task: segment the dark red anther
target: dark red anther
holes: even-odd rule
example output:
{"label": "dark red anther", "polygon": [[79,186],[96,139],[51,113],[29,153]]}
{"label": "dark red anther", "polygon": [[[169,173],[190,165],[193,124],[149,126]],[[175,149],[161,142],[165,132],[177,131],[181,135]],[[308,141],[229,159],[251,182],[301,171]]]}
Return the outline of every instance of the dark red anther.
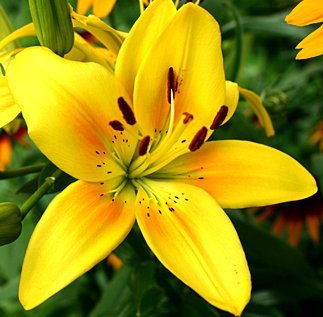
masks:
{"label": "dark red anther", "polygon": [[109,122],[109,124],[114,130],[119,131],[124,131],[124,128],[121,122],[117,120],[112,120],[114,121]]}
{"label": "dark red anther", "polygon": [[186,124],[193,120],[194,116],[193,118],[193,115],[187,112],[185,112],[182,114],[186,116],[185,117],[183,120],[183,123]]}
{"label": "dark red anther", "polygon": [[118,100],[118,104],[119,108],[123,115],[123,117],[128,124],[130,125],[134,125],[136,122],[136,121],[133,110],[131,108],[128,103],[127,103],[123,97],[119,97]]}
{"label": "dark red anther", "polygon": [[168,73],[168,86],[167,93],[168,103],[171,104],[171,97],[172,97],[171,93],[172,91],[174,95],[176,91],[176,82],[175,75],[173,67],[170,67]]}
{"label": "dark red anther", "polygon": [[147,152],[150,141],[150,136],[145,136],[141,141],[138,148],[139,155],[142,156],[146,154]]}
{"label": "dark red anther", "polygon": [[208,131],[206,127],[202,127],[196,134],[191,142],[189,146],[189,150],[193,152],[197,150],[201,147],[205,140],[207,135],[207,131]]}
{"label": "dark red anther", "polygon": [[219,109],[219,110],[216,115],[211,126],[210,127],[211,130],[214,130],[218,128],[224,121],[228,113],[228,107],[224,105]]}

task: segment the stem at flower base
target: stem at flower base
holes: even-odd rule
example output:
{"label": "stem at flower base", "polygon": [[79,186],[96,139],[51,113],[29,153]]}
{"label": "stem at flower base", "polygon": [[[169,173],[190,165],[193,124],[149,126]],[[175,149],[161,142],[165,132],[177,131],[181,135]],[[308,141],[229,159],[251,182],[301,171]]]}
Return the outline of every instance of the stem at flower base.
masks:
{"label": "stem at flower base", "polygon": [[34,206],[48,191],[53,185],[58,177],[63,173],[61,170],[56,170],[52,175],[52,176],[46,178],[43,184],[27,199],[21,207],[21,216],[23,220],[28,213]]}
{"label": "stem at flower base", "polygon": [[46,165],[47,164],[35,164],[37,165],[33,165],[27,166],[13,170],[0,172],[0,180],[5,179],[12,178],[38,172],[42,170]]}

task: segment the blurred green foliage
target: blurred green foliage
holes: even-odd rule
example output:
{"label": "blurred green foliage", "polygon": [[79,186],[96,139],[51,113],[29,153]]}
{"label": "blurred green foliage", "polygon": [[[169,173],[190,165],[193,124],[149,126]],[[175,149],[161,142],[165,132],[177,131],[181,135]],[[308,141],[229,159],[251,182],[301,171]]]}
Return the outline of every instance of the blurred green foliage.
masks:
{"label": "blurred green foliage", "polygon": [[[242,100],[236,114],[229,123],[215,132],[213,139],[240,139],[260,142],[280,149],[296,158],[314,174],[323,189],[323,155],[318,145],[310,142],[311,136],[322,119],[323,107],[323,57],[302,61],[295,61],[295,46],[308,32],[306,28],[299,28],[286,25],[283,18],[296,3],[288,0],[272,1],[261,0],[217,1],[205,0],[202,5],[218,19],[222,30],[225,65],[228,79],[233,74],[239,84],[260,94],[273,120],[276,132],[275,137],[267,138],[263,130],[256,124],[254,114]],[[24,222],[23,232],[16,243],[0,248],[0,317],[37,316],[55,317],[59,316],[70,317],[157,317],[161,316],[204,317],[230,316],[210,305],[173,276],[156,260],[146,245],[138,229],[134,228],[128,238],[116,251],[124,263],[122,269],[115,271],[104,261],[82,277],[40,306],[30,312],[24,311],[17,299],[19,276],[23,258],[30,234],[53,194],[45,196]],[[276,237],[270,232],[271,218],[261,225],[255,224],[253,214],[244,210],[228,212],[240,236],[249,264],[253,281],[253,292],[251,300],[242,317],[320,317],[323,303],[323,243],[314,244],[305,229],[297,249],[290,247],[284,237]],[[41,173],[0,182],[0,201],[13,201],[20,205],[32,190],[36,189],[55,168],[49,164]],[[119,0],[112,14],[104,20],[127,32],[139,14],[138,2],[134,0]],[[0,0],[15,29],[30,21],[27,0]],[[32,145],[28,148],[15,144],[14,157],[10,169],[47,160]],[[62,180],[51,192],[55,192],[73,180],[64,174]],[[238,58],[240,66],[237,72],[233,71],[237,61],[237,44],[241,45]],[[23,40],[22,45],[36,44],[35,39]]]}

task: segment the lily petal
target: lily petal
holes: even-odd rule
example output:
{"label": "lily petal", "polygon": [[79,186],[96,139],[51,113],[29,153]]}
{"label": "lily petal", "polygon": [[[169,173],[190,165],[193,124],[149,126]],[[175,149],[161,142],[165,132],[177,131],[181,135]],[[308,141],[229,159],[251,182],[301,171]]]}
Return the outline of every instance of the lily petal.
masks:
{"label": "lily petal", "polygon": [[296,59],[305,59],[315,57],[323,54],[323,25],[316,30],[310,34],[299,43],[296,48],[302,50],[297,54]]}
{"label": "lily petal", "polygon": [[106,185],[108,190],[109,184],[103,185],[78,181],[67,188],[52,201],[34,230],[25,256],[20,283],[19,296],[22,305],[28,310],[38,305],[72,282],[110,254],[123,240],[132,228],[134,221],[134,213],[131,206],[136,197],[134,191],[131,187],[127,187],[113,200],[111,193],[101,197]]}
{"label": "lily petal", "polygon": [[9,90],[7,79],[5,76],[0,76],[0,128],[4,126],[10,122],[15,119],[20,112],[20,108],[16,103],[12,96],[10,91]]}
{"label": "lily petal", "polygon": [[144,58],[147,54],[154,43],[158,42],[158,37],[170,22],[176,13],[176,8],[171,0],[155,0],[147,8],[133,26],[127,38],[121,48],[118,57],[116,65],[116,75],[127,91],[129,96],[133,96],[134,84],[138,70]]}
{"label": "lily petal", "polygon": [[225,89],[226,93],[225,96],[225,100],[224,104],[228,107],[228,113],[224,120],[222,124],[226,123],[233,115],[237,107],[239,99],[239,87],[237,83],[230,81],[227,80],[225,83],[226,84]]}
{"label": "lily petal", "polygon": [[0,51],[4,48],[9,44],[18,39],[29,36],[36,36],[35,29],[33,23],[30,23],[18,29],[10,34],[6,37],[0,41]]}
{"label": "lily petal", "polygon": [[303,26],[315,23],[323,22],[323,10],[322,1],[320,0],[303,0],[296,6],[286,18],[286,23],[298,26]]}
{"label": "lily petal", "polygon": [[216,141],[208,142],[198,151],[183,155],[167,166],[155,177],[172,177],[180,182],[184,182],[206,189],[223,208],[239,208],[269,205],[287,201],[299,200],[313,195],[317,190],[315,180],[308,171],[292,158],[286,154],[270,147],[251,142],[230,140],[231,141]]}
{"label": "lily petal", "polygon": [[93,0],[78,0],[77,2],[77,6],[76,11],[81,15],[85,15],[90,8],[93,3]]}
{"label": "lily petal", "polygon": [[168,102],[168,79],[169,69],[173,67],[174,73],[176,90],[174,99],[175,107],[175,124],[181,119],[184,112],[188,112],[194,116],[194,120],[190,123],[189,136],[193,137],[203,126],[209,127],[218,111],[225,101],[225,83],[221,47],[221,36],[218,24],[212,16],[204,9],[192,3],[188,3],[181,8],[155,44],[145,58],[138,73],[135,84],[134,101],[134,110],[139,123],[145,134],[153,134],[155,129],[159,130],[163,128],[170,110],[170,106]]}
{"label": "lily petal", "polygon": [[[79,179],[89,181],[99,181],[125,174],[112,155],[113,150],[112,143],[114,139],[115,132],[109,125],[109,121],[117,119],[121,120],[122,116],[117,106],[116,99],[114,95],[115,86],[113,75],[100,65],[93,63],[83,63],[66,60],[57,56],[47,49],[42,47],[27,48],[17,55],[8,67],[7,76],[10,89],[15,100],[21,108],[28,127],[29,134],[41,151],[56,165],[67,173]],[[136,142],[128,142],[135,147]]]}
{"label": "lily petal", "polygon": [[239,86],[239,91],[240,93],[246,100],[252,109],[253,109],[257,116],[260,122],[261,126],[265,129],[267,136],[273,136],[275,133],[271,119],[266,109],[263,104],[261,99],[257,94],[250,90],[240,87]]}
{"label": "lily petal", "polygon": [[116,2],[116,0],[94,0],[93,5],[93,12],[97,17],[102,18],[108,15],[112,10]]}
{"label": "lily petal", "polygon": [[[213,305],[239,316],[249,300],[251,287],[250,276],[243,250],[236,232],[228,217],[211,196],[199,188],[181,183],[147,181],[146,185],[150,188],[151,193],[139,188],[136,205],[136,217],[140,228],[147,243],[162,264],[181,280]],[[154,196],[159,202],[159,207],[150,196]]]}

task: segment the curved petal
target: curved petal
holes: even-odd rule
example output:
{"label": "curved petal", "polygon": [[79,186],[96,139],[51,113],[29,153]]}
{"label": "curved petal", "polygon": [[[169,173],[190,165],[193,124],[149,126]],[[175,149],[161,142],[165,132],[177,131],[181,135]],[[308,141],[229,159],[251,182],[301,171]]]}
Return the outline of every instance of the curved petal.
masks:
{"label": "curved petal", "polygon": [[117,55],[119,51],[120,47],[124,40],[124,36],[122,34],[105,23],[97,17],[93,15],[90,15],[87,17],[80,15],[73,11],[71,12],[72,18],[73,26],[81,28],[89,32],[100,42],[107,48],[113,52],[113,54]]}
{"label": "curved petal", "polygon": [[208,191],[223,208],[239,208],[269,205],[282,202],[302,199],[312,195],[317,191],[315,180],[308,171],[292,158],[284,153],[269,147],[251,142],[229,140],[231,141],[218,141],[208,142],[198,151],[183,155],[161,170],[159,177],[165,177],[174,179],[198,186]]}
{"label": "curved petal", "polygon": [[[98,64],[69,61],[59,57],[46,48],[35,47],[26,49],[18,55],[9,65],[7,75],[10,89],[16,101],[21,108],[28,127],[29,134],[39,148],[55,165],[76,178],[87,181],[99,181],[125,174],[113,156],[115,139],[119,138],[119,131],[114,131],[108,124],[113,120],[122,120],[122,115],[117,106],[117,101],[115,95],[115,82],[112,74]],[[126,150],[125,153],[131,154],[137,144],[132,141],[126,144],[121,142]],[[127,138],[131,140],[136,137],[125,133],[121,138]]]}
{"label": "curved petal", "polygon": [[97,17],[102,18],[108,15],[112,10],[116,2],[116,0],[94,0],[93,5],[93,12]]}
{"label": "curved petal", "polygon": [[[213,305],[239,316],[250,298],[251,283],[247,264],[242,247],[236,232],[228,217],[211,196],[204,191],[194,186],[187,185],[183,183],[157,182],[146,180],[145,184],[151,189],[147,192],[139,188],[136,204],[136,217],[140,228],[149,246],[162,264],[181,280]],[[150,196],[154,196],[158,201],[158,206]]]}
{"label": "curved petal", "polygon": [[271,119],[267,111],[262,102],[261,98],[254,92],[250,90],[240,87],[239,86],[239,91],[240,93],[245,99],[256,114],[260,122],[261,126],[265,129],[267,136],[273,136],[275,133]]}
{"label": "curved petal", "polygon": [[4,126],[10,122],[15,119],[20,112],[20,108],[16,103],[12,96],[10,91],[9,91],[7,79],[5,76],[0,76],[0,128]]}
{"label": "curved petal", "polygon": [[98,47],[92,45],[88,42],[81,36],[75,32],[74,37],[74,45],[71,51],[63,57],[70,60],[86,62],[96,62],[104,67],[112,73],[114,72],[115,59],[116,59],[115,55],[109,50],[104,48]]}
{"label": "curved petal", "polygon": [[80,276],[106,257],[121,243],[133,226],[134,220],[134,213],[131,207],[135,199],[134,190],[130,187],[125,188],[117,197],[113,199],[111,193],[101,197],[105,186],[95,183],[87,183],[78,181],[67,188],[52,201],[34,230],[28,246],[23,265],[19,291],[19,297],[23,306],[28,310],[38,305],[53,295]]}
{"label": "curved petal", "polygon": [[93,0],[78,0],[77,3],[77,7],[76,9],[77,13],[82,14],[80,15],[85,15],[92,5],[93,4]]}
{"label": "curved petal", "polygon": [[228,108],[228,112],[222,124],[223,124],[229,120],[233,115],[237,107],[239,99],[239,87],[237,83],[228,80],[224,83],[226,84],[225,89],[225,99],[224,103]]}
{"label": "curved petal", "polygon": [[18,29],[10,34],[6,37],[0,41],[0,51],[4,48],[9,44],[17,39],[29,36],[36,36],[34,24],[32,23],[30,23]]}
{"label": "curved petal", "polygon": [[168,101],[169,69],[173,67],[174,75],[174,83],[175,125],[180,120],[183,113],[187,112],[193,115],[194,119],[191,123],[187,138],[191,138],[204,126],[209,127],[218,111],[225,101],[225,83],[221,47],[221,36],[218,24],[207,11],[195,4],[189,3],[181,8],[155,44],[145,58],[140,68],[135,82],[134,103],[134,110],[139,123],[145,134],[153,135],[155,130],[162,130],[170,111],[170,106]]}
{"label": "curved petal", "polygon": [[127,91],[129,96],[133,96],[134,83],[139,68],[144,58],[154,43],[156,43],[160,34],[164,30],[176,13],[176,8],[171,0],[154,0],[148,7],[136,22],[132,28],[127,38],[121,48],[118,57],[116,65],[116,75]]}
{"label": "curved petal", "polygon": [[286,18],[286,23],[291,24],[298,26],[302,26],[310,24],[315,23],[323,22],[323,10],[322,1],[320,0],[303,0],[296,6]]}
{"label": "curved petal", "polygon": [[323,54],[323,25],[320,27],[305,38],[298,44],[296,48],[302,50],[297,54],[296,59],[305,59],[315,57]]}

